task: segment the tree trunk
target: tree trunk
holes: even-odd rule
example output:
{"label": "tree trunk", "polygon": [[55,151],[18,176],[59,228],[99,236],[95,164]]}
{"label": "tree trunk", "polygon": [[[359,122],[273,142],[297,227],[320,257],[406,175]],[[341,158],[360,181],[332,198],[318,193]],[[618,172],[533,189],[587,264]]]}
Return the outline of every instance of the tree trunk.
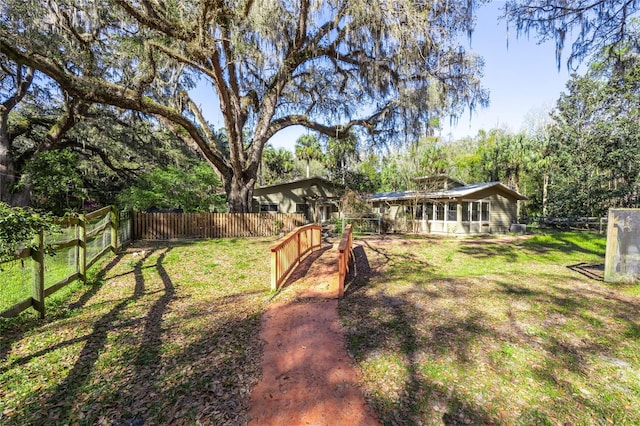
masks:
{"label": "tree trunk", "polygon": [[549,177],[547,173],[544,173],[543,176],[542,200],[542,215],[545,216],[547,215],[548,193],[548,191]]}
{"label": "tree trunk", "polygon": [[16,182],[16,175],[15,162],[11,150],[11,142],[8,133],[8,114],[3,114],[0,120],[0,201],[8,204],[12,206],[27,206],[29,202],[29,192],[27,187],[22,192],[14,193],[14,186]]}
{"label": "tree trunk", "polygon": [[249,176],[243,180],[242,176],[232,175],[224,178],[225,191],[227,194],[227,201],[228,211],[232,213],[251,213],[253,192],[256,181],[256,176]]}

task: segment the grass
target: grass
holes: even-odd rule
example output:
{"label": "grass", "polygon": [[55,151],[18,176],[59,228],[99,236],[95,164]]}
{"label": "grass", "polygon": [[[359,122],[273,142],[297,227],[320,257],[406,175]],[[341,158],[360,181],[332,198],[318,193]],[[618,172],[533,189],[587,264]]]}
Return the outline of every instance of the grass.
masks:
{"label": "grass", "polygon": [[[599,280],[605,245],[604,237],[594,234],[555,233],[523,237],[454,239],[361,239],[356,241],[357,273],[339,307],[350,350],[362,373],[362,387],[384,424],[640,424],[640,285],[608,285]],[[96,267],[87,285],[76,281],[47,300],[48,319],[39,321],[33,314],[0,321],[0,425],[36,424],[245,424],[247,396],[258,379],[261,344],[258,335],[260,319],[269,302],[269,239],[237,239],[136,246]]]}
{"label": "grass", "polygon": [[640,424],[640,296],[637,285],[608,285],[600,280],[606,240],[598,234],[554,233],[545,235],[506,238],[359,240],[355,249],[359,272],[339,306],[350,350],[363,374],[363,388],[384,424]]}
{"label": "grass", "polygon": [[273,241],[265,239],[238,239],[132,247],[117,257],[105,260],[104,268],[85,285],[75,282],[67,293],[47,302],[48,316],[44,322],[28,315],[0,322],[0,424],[14,425],[33,424],[121,424],[132,425],[155,424],[243,424],[246,420],[246,396],[258,379],[261,344],[258,337],[260,318],[267,304],[269,285],[269,246]]}

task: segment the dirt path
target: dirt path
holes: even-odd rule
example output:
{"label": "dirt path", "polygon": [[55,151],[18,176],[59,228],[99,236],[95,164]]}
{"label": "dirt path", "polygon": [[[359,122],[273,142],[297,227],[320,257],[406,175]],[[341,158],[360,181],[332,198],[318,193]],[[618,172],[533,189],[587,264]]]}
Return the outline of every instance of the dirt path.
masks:
{"label": "dirt path", "polygon": [[344,337],[339,321],[337,310],[337,300],[334,299],[337,267],[333,267],[336,251],[325,249],[311,255],[289,282],[287,291],[297,296],[288,302],[273,305],[262,319],[261,338],[266,342],[262,360],[262,379],[252,391],[248,425],[374,425],[379,424],[366,404],[358,386],[358,376],[352,361],[346,351]]}

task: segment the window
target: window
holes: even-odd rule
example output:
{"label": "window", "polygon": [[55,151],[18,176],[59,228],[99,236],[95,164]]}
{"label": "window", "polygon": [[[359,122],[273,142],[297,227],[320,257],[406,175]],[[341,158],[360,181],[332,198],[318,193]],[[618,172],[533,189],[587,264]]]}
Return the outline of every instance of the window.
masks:
{"label": "window", "polygon": [[416,219],[423,219],[423,205],[421,204],[419,204],[415,207],[417,207],[416,212]]}
{"label": "window", "polygon": [[443,204],[436,204],[436,215],[435,220],[442,221],[444,221],[445,213],[445,205]]}
{"label": "window", "polygon": [[470,219],[470,213],[471,203],[467,202],[462,202],[462,221],[464,222],[468,222]]}
{"label": "window", "polygon": [[447,216],[447,221],[456,221],[457,219],[457,204],[455,203],[448,203]]}
{"label": "window", "polygon": [[478,222],[480,218],[480,202],[473,202],[472,205],[471,217],[471,221],[476,222]]}
{"label": "window", "polygon": [[490,219],[490,209],[489,202],[476,201],[471,203],[471,221],[476,222],[481,222],[479,221],[488,222]]}
{"label": "window", "polygon": [[296,213],[299,213],[306,214],[308,207],[306,204],[296,204]]}
{"label": "window", "polygon": [[426,203],[424,206],[425,215],[428,220],[433,220],[434,216],[434,207],[433,203]]}
{"label": "window", "polygon": [[278,212],[278,204],[272,203],[266,203],[260,205],[260,212]]}
{"label": "window", "polygon": [[481,220],[484,221],[488,221],[490,220],[489,213],[489,204],[488,202],[484,202],[482,203],[481,204]]}

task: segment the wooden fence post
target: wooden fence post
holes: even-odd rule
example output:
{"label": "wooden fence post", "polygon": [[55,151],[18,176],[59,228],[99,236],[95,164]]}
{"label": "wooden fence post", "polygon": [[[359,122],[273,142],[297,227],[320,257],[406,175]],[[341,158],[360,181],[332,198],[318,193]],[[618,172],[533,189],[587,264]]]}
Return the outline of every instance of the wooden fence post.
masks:
{"label": "wooden fence post", "polygon": [[110,213],[111,229],[111,250],[113,254],[117,254],[118,246],[119,217],[118,210],[116,206],[112,204]]}
{"label": "wooden fence post", "polygon": [[275,251],[271,251],[271,290],[275,292],[278,288],[278,276],[279,272],[278,263],[278,253],[274,250]]}
{"label": "wooden fence post", "polygon": [[45,317],[45,306],[44,283],[44,231],[41,229],[38,234],[38,246],[37,251],[31,253],[34,261],[33,273],[32,305],[39,313],[41,319]]}
{"label": "wooden fence post", "polygon": [[87,246],[86,242],[87,238],[86,225],[86,219],[85,215],[79,215],[78,228],[78,236],[79,240],[78,245],[79,250],[78,263],[79,272],[81,276],[82,281],[86,284],[87,278],[86,274],[87,256]]}

